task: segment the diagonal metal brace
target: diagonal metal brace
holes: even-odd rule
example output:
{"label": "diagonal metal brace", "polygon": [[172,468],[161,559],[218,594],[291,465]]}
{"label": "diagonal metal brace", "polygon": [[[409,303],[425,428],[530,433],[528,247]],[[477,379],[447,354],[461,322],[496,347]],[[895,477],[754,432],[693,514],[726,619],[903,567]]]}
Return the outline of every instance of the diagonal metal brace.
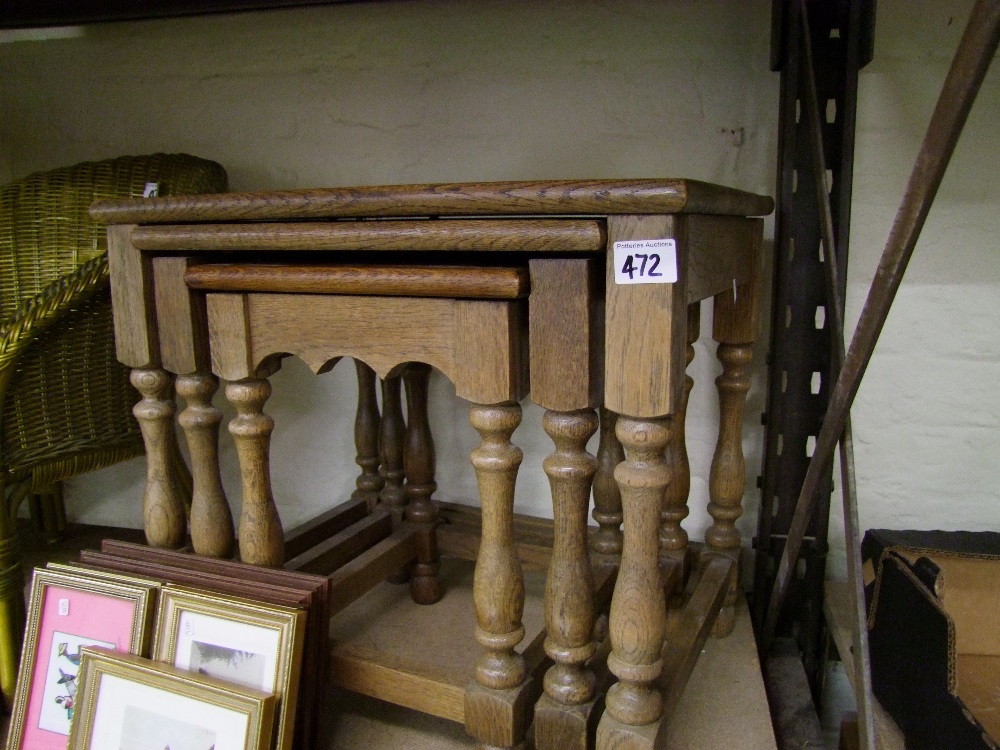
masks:
{"label": "diagonal metal brace", "polygon": [[957,50],[924,139],[856,329],[831,396],[829,406],[801,489],[769,602],[761,640],[765,649],[773,638],[778,619],[816,502],[819,482],[848,423],[850,409],[935,196],[973,103],[1000,41],[1000,0],[977,0]]}

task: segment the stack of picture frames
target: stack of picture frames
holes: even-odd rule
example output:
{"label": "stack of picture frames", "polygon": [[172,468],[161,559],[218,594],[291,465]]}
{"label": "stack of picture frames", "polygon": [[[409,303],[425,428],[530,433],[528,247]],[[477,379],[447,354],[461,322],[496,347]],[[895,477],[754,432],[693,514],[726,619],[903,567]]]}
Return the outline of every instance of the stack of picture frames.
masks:
{"label": "stack of picture frames", "polygon": [[125,750],[278,750],[315,747],[328,639],[329,584],[326,577],[249,565],[105,539],[101,551],[83,550],[80,565],[54,564],[34,570],[23,652],[8,736],[7,750],[92,750],[114,748]]}

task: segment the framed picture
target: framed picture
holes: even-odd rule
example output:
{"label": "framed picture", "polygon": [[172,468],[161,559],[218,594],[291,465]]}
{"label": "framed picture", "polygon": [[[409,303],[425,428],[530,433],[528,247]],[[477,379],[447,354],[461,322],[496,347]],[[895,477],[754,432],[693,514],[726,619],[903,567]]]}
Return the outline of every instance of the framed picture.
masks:
{"label": "framed picture", "polygon": [[[45,564],[46,571],[58,572],[87,577],[113,581],[120,583],[130,583],[152,588],[158,591],[162,586],[162,582],[150,577],[106,570],[76,563],[66,563],[50,561]],[[151,625],[155,621],[156,601],[153,601],[153,617],[151,617]],[[152,639],[153,632],[151,628],[147,634],[150,644]]]}
{"label": "framed picture", "polygon": [[290,750],[293,738],[305,631],[306,613],[301,610],[189,589],[166,586],[161,593],[151,657],[176,667],[275,694],[275,749]]}
{"label": "framed picture", "polygon": [[80,699],[67,746],[73,750],[208,750],[269,750],[273,725],[274,697],[270,694],[139,658],[97,648],[83,648],[80,675]]}
{"label": "framed picture", "polygon": [[134,575],[150,576],[163,582],[305,610],[307,614],[306,635],[299,692],[295,738],[302,748],[314,748],[318,731],[318,721],[325,683],[329,622],[329,580],[324,576],[280,569],[263,568],[236,561],[215,559],[178,551],[161,549],[106,539],[101,544],[101,551],[83,550],[80,554],[81,561],[92,567]]}
{"label": "framed picture", "polygon": [[126,653],[143,653],[148,650],[158,585],[125,576],[92,577],[81,571],[66,567],[59,570],[36,569],[33,575],[24,643],[10,725],[8,749],[59,750],[65,748],[79,693],[78,677],[82,647],[94,645]]}

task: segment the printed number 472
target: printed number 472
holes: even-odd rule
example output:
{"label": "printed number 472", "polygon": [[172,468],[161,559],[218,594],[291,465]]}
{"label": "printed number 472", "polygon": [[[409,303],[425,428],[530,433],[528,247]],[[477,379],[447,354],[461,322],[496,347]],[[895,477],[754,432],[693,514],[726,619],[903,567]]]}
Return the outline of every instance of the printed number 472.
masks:
{"label": "printed number 472", "polygon": [[[656,270],[660,262],[660,255],[656,253],[650,254],[636,254],[626,256],[621,272],[628,275],[630,280],[635,279],[634,274],[638,273],[639,278],[648,277],[661,277],[663,274]],[[640,259],[640,265],[636,266],[636,259]]]}

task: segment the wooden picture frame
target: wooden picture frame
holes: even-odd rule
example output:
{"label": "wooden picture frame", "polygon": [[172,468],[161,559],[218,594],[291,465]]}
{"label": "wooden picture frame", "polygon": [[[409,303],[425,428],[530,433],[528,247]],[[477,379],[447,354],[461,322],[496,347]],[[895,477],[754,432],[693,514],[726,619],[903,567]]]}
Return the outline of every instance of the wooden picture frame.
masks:
{"label": "wooden picture frame", "polygon": [[23,649],[11,717],[7,749],[64,750],[79,696],[79,671],[81,648],[88,645],[102,645],[124,653],[141,654],[147,652],[152,634],[152,623],[159,586],[155,581],[142,581],[129,576],[91,576],[84,570],[62,565],[60,569],[36,569],[33,575]]}
{"label": "wooden picture frame", "polygon": [[169,747],[173,750],[197,750],[211,747],[215,750],[269,750],[272,737],[275,700],[273,695],[145,659],[97,648],[82,648],[78,712],[73,721],[68,747],[72,750],[134,750]]}
{"label": "wooden picture frame", "polygon": [[324,576],[279,569],[264,568],[235,561],[205,557],[189,553],[106,539],[102,541],[101,551],[85,550],[80,553],[81,562],[94,568],[152,577],[167,583],[197,588],[284,606],[304,608],[308,612],[296,736],[303,750],[315,747],[320,712],[326,680],[326,666],[329,655],[329,580]]}
{"label": "wooden picture frame", "polygon": [[153,660],[275,694],[275,750],[291,750],[294,734],[296,710],[300,683],[306,616],[303,610],[168,585],[161,591],[152,652]]}

